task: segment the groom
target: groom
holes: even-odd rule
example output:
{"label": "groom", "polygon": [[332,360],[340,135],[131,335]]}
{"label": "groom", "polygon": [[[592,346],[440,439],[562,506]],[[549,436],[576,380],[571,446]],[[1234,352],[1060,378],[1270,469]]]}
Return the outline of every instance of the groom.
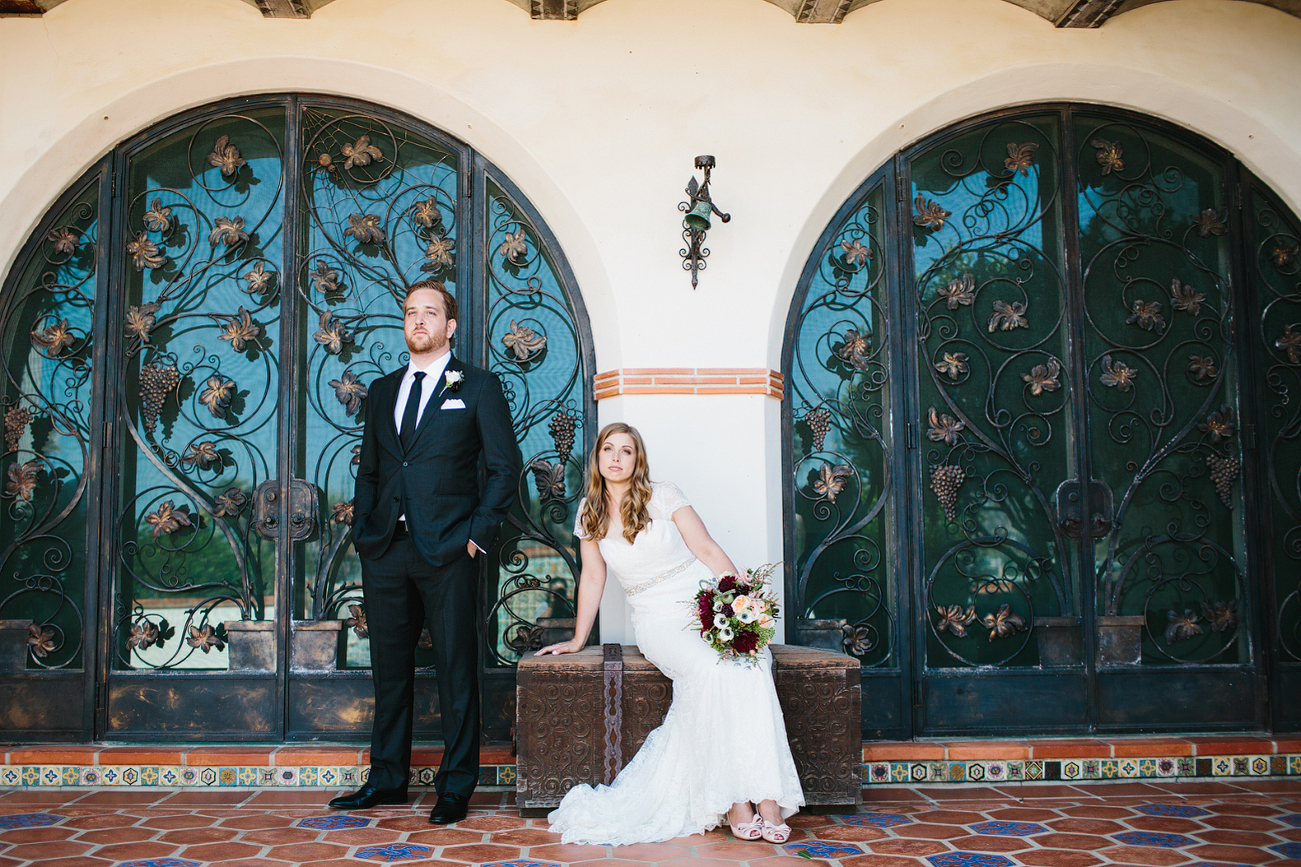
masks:
{"label": "groom", "polygon": [[478,778],[480,728],[479,691],[478,563],[474,560],[491,548],[512,501],[521,469],[509,410],[497,376],[451,357],[449,341],[456,329],[457,302],[439,281],[420,281],[409,288],[404,305],[404,335],[411,356],[408,365],[375,381],[369,389],[354,500],[353,541],[361,562],[375,696],[370,775],[362,789],[329,801],[332,808],[348,810],[406,802],[413,722],[414,652],[424,626],[432,638],[445,749],[434,784],[439,796],[429,820],[441,825],[463,819]]}

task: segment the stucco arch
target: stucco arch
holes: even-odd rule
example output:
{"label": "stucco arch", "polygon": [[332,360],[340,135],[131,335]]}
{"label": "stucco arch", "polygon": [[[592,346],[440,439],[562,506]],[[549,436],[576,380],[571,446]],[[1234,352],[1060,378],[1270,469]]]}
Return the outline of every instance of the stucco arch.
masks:
{"label": "stucco arch", "polygon": [[1224,147],[1266,183],[1295,212],[1301,211],[1301,150],[1260,121],[1228,102],[1168,78],[1142,71],[1101,64],[1045,64],[1000,70],[947,91],[898,116],[846,162],[806,216],[791,245],[789,258],[783,267],[769,325],[768,362],[773,369],[780,369],[786,322],[802,271],[815,244],[842,204],[862,182],[903,149],[933,133],[969,117],[1002,108],[1031,103],[1062,102],[1098,103],[1133,110],[1177,124]]}
{"label": "stucco arch", "polygon": [[[314,92],[367,100],[411,115],[459,138],[489,159],[520,187],[556,235],[581,287],[593,333],[602,336],[597,346],[598,370],[618,365],[618,329],[616,305],[609,278],[595,244],[576,208],[533,154],[492,119],[470,105],[420,79],[386,69],[350,61],[316,57],[284,57],[251,64],[242,60],[201,66],[155,79],[95,108],[32,159],[31,166],[0,202],[0,275],[8,271],[19,248],[54,200],[80,175],[122,141],[164,119],[194,107],[241,95],[283,92]],[[347,90],[321,84],[347,81]]]}

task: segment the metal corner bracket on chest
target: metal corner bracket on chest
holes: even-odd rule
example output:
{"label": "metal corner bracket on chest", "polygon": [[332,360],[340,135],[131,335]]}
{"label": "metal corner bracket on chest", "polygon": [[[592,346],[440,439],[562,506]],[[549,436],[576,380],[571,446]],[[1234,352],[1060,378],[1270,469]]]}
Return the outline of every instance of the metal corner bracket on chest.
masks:
{"label": "metal corner bracket on chest", "polygon": [[[523,816],[539,816],[556,806],[569,789],[578,784],[609,784],[642,745],[648,734],[662,723],[672,698],[672,683],[632,645],[609,644],[559,656],[525,657],[518,664],[516,737],[517,759],[517,802]],[[861,684],[858,660],[841,654],[798,646],[772,645],[773,673],[789,740],[808,805],[858,805],[862,798]]]}

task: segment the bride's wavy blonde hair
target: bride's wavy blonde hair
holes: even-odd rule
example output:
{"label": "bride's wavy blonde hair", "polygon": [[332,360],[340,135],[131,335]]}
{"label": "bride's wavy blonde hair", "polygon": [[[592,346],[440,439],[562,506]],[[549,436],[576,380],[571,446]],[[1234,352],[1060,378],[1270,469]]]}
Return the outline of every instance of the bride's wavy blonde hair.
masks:
{"label": "bride's wavy blonde hair", "polygon": [[626,434],[634,441],[635,461],[629,488],[622,501],[620,512],[624,538],[631,544],[637,535],[650,523],[649,504],[652,493],[645,447],[639,432],[627,423],[617,422],[606,425],[599,433],[595,446],[589,456],[587,469],[586,500],[581,512],[581,521],[584,532],[595,542],[607,536],[609,521],[606,480],[600,472],[599,455],[604,443],[614,434]]}

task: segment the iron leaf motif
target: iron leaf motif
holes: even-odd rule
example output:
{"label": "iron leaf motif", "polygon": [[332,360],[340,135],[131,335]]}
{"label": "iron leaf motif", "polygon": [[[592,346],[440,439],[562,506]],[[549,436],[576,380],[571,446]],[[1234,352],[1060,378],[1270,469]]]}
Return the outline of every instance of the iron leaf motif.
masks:
{"label": "iron leaf motif", "polygon": [[239,488],[231,488],[215,497],[216,506],[213,510],[213,515],[217,517],[233,517],[238,516],[247,501],[247,497]]}
{"label": "iron leaf motif", "polygon": [[524,325],[519,325],[512,319],[507,334],[503,335],[502,341],[505,346],[513,351],[518,361],[528,361],[531,354],[540,353],[546,345],[547,339],[544,335],[539,334],[529,327]]}
{"label": "iron leaf motif", "polygon": [[442,216],[436,200],[432,195],[430,198],[416,203],[413,208],[412,218],[417,226],[431,229],[442,223]]}
{"label": "iron leaf motif", "polygon": [[133,265],[137,271],[161,268],[166,264],[166,257],[161,254],[157,245],[151,240],[145,232],[140,232],[132,239],[128,240],[126,247],[128,253],[132,258]]}
{"label": "iron leaf motif", "polygon": [[1208,434],[1212,442],[1217,443],[1233,437],[1237,431],[1233,421],[1234,412],[1232,406],[1222,405],[1220,409],[1209,414],[1204,421],[1197,426],[1199,430]]}
{"label": "iron leaf motif", "polygon": [[156,197],[151,204],[150,208],[142,215],[146,227],[149,231],[157,233],[166,233],[170,228],[172,211],[170,207],[163,207],[161,199]]}
{"label": "iron leaf motif", "polygon": [[158,638],[158,628],[154,623],[148,620],[140,620],[132,624],[127,642],[128,647],[135,650],[145,650],[154,645]]}
{"label": "iron leaf motif", "polygon": [[868,366],[871,350],[870,343],[871,335],[870,331],[859,332],[856,328],[850,328],[844,333],[840,347],[834,351],[836,355],[857,370],[864,370]]}
{"label": "iron leaf motif", "polygon": [[946,306],[951,310],[955,310],[960,306],[971,306],[974,302],[975,279],[971,272],[963,272],[960,276],[956,277],[945,286],[938,289],[938,294],[946,299]]}
{"label": "iron leaf motif", "polygon": [[1294,331],[1293,329],[1301,326],[1287,325],[1283,334],[1275,342],[1275,346],[1286,353],[1290,364],[1301,364],[1301,331]]}
{"label": "iron leaf motif", "polygon": [[340,275],[338,271],[330,267],[324,259],[318,259],[314,270],[310,272],[313,289],[327,295],[339,291],[338,283]]}
{"label": "iron leaf motif", "polygon": [[539,457],[530,463],[529,468],[533,474],[535,484],[540,500],[544,503],[550,500],[563,500],[565,496],[565,465],[561,461],[553,464]]}
{"label": "iron leaf motif", "polygon": [[856,239],[842,241],[840,246],[843,252],[842,258],[847,265],[859,267],[865,264],[870,260],[872,255],[870,250]]}
{"label": "iron leaf motif", "polygon": [[424,256],[428,261],[421,266],[421,271],[431,271],[436,272],[452,266],[455,243],[454,239],[438,236],[430,239],[425,249]]}
{"label": "iron leaf motif", "polygon": [[60,356],[65,348],[70,347],[75,341],[68,319],[61,319],[56,322],[47,325],[39,331],[33,330],[30,336],[32,344],[42,350],[42,354],[50,358],[56,358]]}
{"label": "iron leaf motif", "polygon": [[1059,375],[1061,367],[1057,359],[1050,359],[1046,365],[1037,365],[1027,374],[1023,374],[1022,379],[1027,383],[1032,395],[1037,397],[1042,395],[1044,391],[1057,391],[1060,387]]}
{"label": "iron leaf motif", "polygon": [[249,284],[244,291],[250,295],[263,294],[270,286],[270,280],[274,273],[265,270],[263,263],[259,261],[252,269],[241,276]]}
{"label": "iron leaf motif", "polygon": [[877,646],[876,633],[867,626],[859,625],[844,624],[841,628],[842,632],[841,644],[846,654],[862,657]]}
{"label": "iron leaf motif", "polygon": [[966,354],[962,352],[945,353],[942,360],[934,365],[936,370],[955,381],[970,370]]}
{"label": "iron leaf motif", "polygon": [[363,639],[368,637],[368,631],[366,613],[363,605],[359,604],[349,604],[348,607],[352,616],[344,620],[343,627],[352,629],[357,638]]}
{"label": "iron leaf motif", "polygon": [[989,317],[987,329],[990,334],[996,330],[1010,331],[1019,328],[1028,328],[1029,324],[1025,316],[1026,306],[1021,302],[1013,302],[1009,303],[1001,300],[995,300],[993,304],[993,311]]}
{"label": "iron leaf motif", "polygon": [[1213,379],[1217,376],[1218,372],[1214,359],[1211,357],[1194,354],[1189,356],[1189,364],[1188,371],[1199,382],[1209,379]]}
{"label": "iron leaf motif", "polygon": [[354,505],[352,500],[334,503],[332,507],[331,518],[332,522],[351,526],[354,519]]}
{"label": "iron leaf motif", "polygon": [[245,350],[246,342],[255,340],[260,335],[260,327],[254,324],[248,311],[240,305],[237,314],[229,319],[219,334],[219,340],[229,341],[232,349],[236,352],[241,352]]}
{"label": "iron leaf motif", "polygon": [[47,239],[53,246],[55,253],[62,255],[69,255],[74,251],[79,239],[78,234],[71,227],[60,227],[51,230],[47,235]]}
{"label": "iron leaf motif", "polygon": [[225,644],[216,632],[215,628],[210,625],[198,627],[192,625],[188,627],[186,642],[190,647],[199,649],[206,654],[215,648],[218,652],[224,649]]}
{"label": "iron leaf motif", "polygon": [[965,426],[963,422],[946,414],[939,414],[933,405],[928,411],[928,438],[932,441],[938,442],[942,441],[951,446],[956,445],[961,438],[961,432]]}
{"label": "iron leaf motif", "polygon": [[1135,300],[1132,309],[1132,314],[1126,320],[1126,324],[1134,324],[1146,331],[1154,331],[1158,334],[1164,333],[1165,327],[1165,321],[1162,315],[1162,305],[1159,301],[1146,302],[1139,300]]}
{"label": "iron leaf motif", "polygon": [[938,632],[948,631],[958,637],[967,637],[967,626],[977,620],[974,605],[964,608],[959,605],[940,606],[936,605],[936,610],[939,616],[936,626]]}
{"label": "iron leaf motif", "polygon": [[321,314],[319,322],[320,326],[313,336],[314,340],[323,347],[328,354],[337,355],[342,351],[344,344],[353,342],[353,335],[347,332],[342,322],[335,320],[329,310],[325,310]]}
{"label": "iron leaf motif", "polygon": [[209,164],[220,169],[222,176],[228,178],[235,176],[241,167],[247,164],[241,156],[240,152],[236,146],[230,143],[229,136],[224,134],[216,140],[213,150],[208,156]]}
{"label": "iron leaf motif", "polygon": [[1201,606],[1202,614],[1206,622],[1210,624],[1213,633],[1221,633],[1235,629],[1238,622],[1236,610],[1236,600],[1216,601],[1213,606],[1203,602]]}
{"label": "iron leaf motif", "polygon": [[354,144],[344,144],[341,149],[345,160],[343,166],[346,171],[356,166],[361,167],[368,165],[374,160],[383,160],[383,153],[379,148],[371,144],[369,135],[363,133]]}
{"label": "iron leaf motif", "polygon": [[1020,143],[1008,142],[1007,147],[1008,156],[1004,162],[1007,172],[1014,174],[1018,171],[1024,176],[1029,177],[1029,167],[1034,164],[1038,143],[1030,141]]}
{"label": "iron leaf motif", "polygon": [[1275,267],[1280,270],[1292,264],[1298,252],[1299,248],[1296,243],[1281,242],[1270,251],[1270,258]]}
{"label": "iron leaf motif", "polygon": [[41,464],[37,459],[20,464],[16,462],[10,465],[7,472],[6,493],[9,497],[13,497],[28,503],[32,502],[38,474],[41,468]]}
{"label": "iron leaf motif", "polygon": [[337,400],[346,407],[346,416],[356,415],[360,409],[361,401],[367,396],[368,390],[358,379],[354,371],[348,370],[343,373],[340,380],[332,380],[328,384],[335,389]]}
{"label": "iron leaf motif", "polygon": [[1214,209],[1208,208],[1201,211],[1194,221],[1197,232],[1200,237],[1205,238],[1212,236],[1221,236],[1225,234],[1227,215]]}
{"label": "iron leaf motif", "polygon": [[128,310],[126,320],[126,333],[139,339],[142,344],[148,344],[151,333],[157,325],[156,315],[159,311],[161,306],[158,302],[150,302],[137,306],[131,306]]}
{"label": "iron leaf motif", "polygon": [[235,393],[236,385],[233,380],[225,379],[219,375],[213,375],[207,379],[205,387],[199,396],[199,402],[206,406],[215,418],[224,419]]}
{"label": "iron leaf motif", "polygon": [[1199,622],[1200,618],[1197,613],[1190,609],[1186,609],[1182,614],[1173,610],[1167,610],[1167,625],[1164,635],[1167,644],[1190,639],[1204,632]]}
{"label": "iron leaf motif", "polygon": [[1119,172],[1124,169],[1123,150],[1119,143],[1099,138],[1089,142],[1096,150],[1095,156],[1098,163],[1102,168],[1102,174],[1106,175],[1114,171]]}
{"label": "iron leaf motif", "polygon": [[181,461],[183,466],[188,467],[197,465],[200,470],[206,470],[215,463],[219,469],[223,462],[214,442],[210,441],[205,441],[198,443],[190,443]]}
{"label": "iron leaf motif", "polygon": [[373,214],[366,215],[358,214],[351,214],[348,218],[349,224],[348,228],[344,230],[343,235],[355,238],[360,244],[378,244],[386,241],[386,233],[380,226],[380,216]]}
{"label": "iron leaf motif", "polygon": [[162,503],[156,511],[145,515],[144,519],[152,528],[152,537],[156,539],[165,534],[171,534],[183,527],[191,527],[192,523],[188,512],[184,509],[176,509],[174,501],[169,500]]}
{"label": "iron leaf motif", "polygon": [[985,615],[981,620],[982,624],[990,630],[989,641],[1009,637],[1018,632],[1025,631],[1027,627],[1025,619],[1018,614],[1011,612],[1009,604],[1002,604],[994,613]]}
{"label": "iron leaf motif", "polygon": [[919,194],[914,200],[915,212],[912,219],[915,225],[935,231],[942,229],[951,212],[942,208],[937,202],[927,200],[924,196]]}
{"label": "iron leaf motif", "polygon": [[211,247],[215,248],[219,244],[224,244],[228,247],[232,247],[249,239],[249,233],[243,230],[245,222],[243,216],[237,216],[232,219],[225,217],[216,217],[214,221],[214,227],[210,233],[208,239]]}
{"label": "iron leaf motif", "polygon": [[498,254],[503,256],[512,263],[520,265],[527,252],[526,233],[525,227],[521,226],[515,233],[507,232],[504,241],[499,245]]}
{"label": "iron leaf motif", "polygon": [[1132,389],[1137,372],[1136,370],[1127,366],[1123,362],[1117,361],[1113,362],[1111,355],[1103,356],[1101,364],[1103,372],[1101,376],[1101,381],[1104,386],[1117,388],[1120,392],[1128,392]]}
{"label": "iron leaf motif", "polygon": [[835,465],[825,464],[820,469],[819,476],[814,482],[813,486],[816,493],[834,504],[837,495],[843,490],[847,480],[854,472],[852,466],[841,464]]}
{"label": "iron leaf motif", "polygon": [[1193,287],[1182,283],[1178,278],[1173,278],[1171,286],[1172,306],[1174,310],[1186,312],[1195,317],[1199,314],[1201,305],[1205,300],[1205,295],[1196,291]]}
{"label": "iron leaf motif", "polygon": [[39,658],[44,658],[50,653],[57,649],[54,630],[48,627],[44,627],[33,623],[28,626],[28,634],[27,643],[34,655]]}

